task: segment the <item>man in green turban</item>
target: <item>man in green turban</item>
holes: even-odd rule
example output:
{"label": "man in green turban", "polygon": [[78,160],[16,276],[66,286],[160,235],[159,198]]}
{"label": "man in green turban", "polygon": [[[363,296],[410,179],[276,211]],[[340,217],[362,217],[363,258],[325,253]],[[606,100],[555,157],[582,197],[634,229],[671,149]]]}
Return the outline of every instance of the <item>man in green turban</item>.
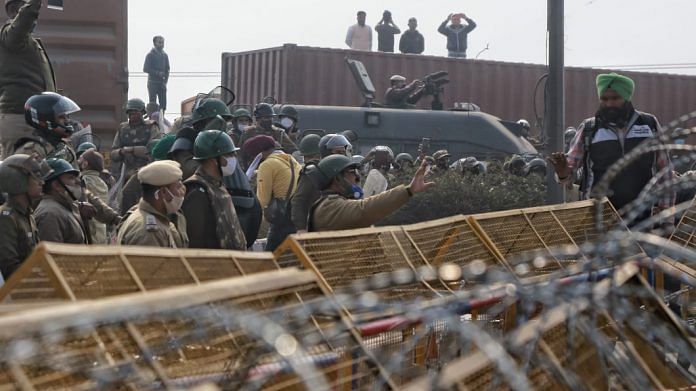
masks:
{"label": "man in green turban", "polygon": [[[567,153],[559,152],[553,153],[548,160],[553,164],[560,183],[567,184],[579,179],[582,198],[587,198],[593,186],[598,183],[612,165],[641,144],[652,138],[659,137],[661,130],[657,119],[653,115],[635,110],[632,103],[635,84],[629,77],[615,73],[599,74],[596,79],[596,87],[600,105],[594,116],[583,121],[571,143]],[[609,199],[617,210],[633,202],[656,173],[660,173],[656,187],[672,178],[672,167],[668,153],[660,151],[642,154],[637,160],[623,169],[610,184]],[[674,204],[674,193],[664,191],[657,205],[657,210],[671,208]],[[642,213],[638,220],[649,217],[652,211],[652,203],[646,201],[640,205]],[[668,227],[673,221],[666,221]]]}

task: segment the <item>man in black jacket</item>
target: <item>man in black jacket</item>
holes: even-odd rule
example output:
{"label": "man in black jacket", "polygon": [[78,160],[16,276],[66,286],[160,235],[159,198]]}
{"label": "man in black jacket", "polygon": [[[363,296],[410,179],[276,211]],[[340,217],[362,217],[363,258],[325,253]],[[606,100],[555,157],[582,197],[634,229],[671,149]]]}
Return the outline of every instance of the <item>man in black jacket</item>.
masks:
{"label": "man in black jacket", "polygon": [[394,52],[394,36],[401,33],[400,29],[394,23],[392,18],[391,11],[385,10],[383,14],[383,19],[374,27],[378,34],[378,51],[385,52]]}
{"label": "man in black jacket", "polygon": [[402,35],[400,39],[399,49],[401,53],[408,54],[421,54],[424,50],[424,38],[422,34],[416,30],[417,26],[417,19],[413,17],[409,19],[408,24],[409,29],[405,31]]}
{"label": "man in black jacket", "polygon": [[161,36],[155,36],[153,39],[154,48],[148,54],[145,61],[143,71],[148,74],[148,82],[147,84],[149,96],[149,103],[156,103],[159,98],[159,105],[162,111],[166,111],[167,102],[166,97],[166,86],[168,81],[170,70],[170,65],[168,56],[164,50],[164,38]]}
{"label": "man in black jacket", "polygon": [[[450,14],[446,20],[442,23],[438,29],[439,32],[447,37],[447,48],[449,57],[458,58],[466,58],[467,41],[468,33],[475,29],[477,25],[473,20],[469,18],[463,13],[456,14]],[[467,22],[466,26],[461,24],[462,17]],[[451,20],[451,25],[447,25]]]}

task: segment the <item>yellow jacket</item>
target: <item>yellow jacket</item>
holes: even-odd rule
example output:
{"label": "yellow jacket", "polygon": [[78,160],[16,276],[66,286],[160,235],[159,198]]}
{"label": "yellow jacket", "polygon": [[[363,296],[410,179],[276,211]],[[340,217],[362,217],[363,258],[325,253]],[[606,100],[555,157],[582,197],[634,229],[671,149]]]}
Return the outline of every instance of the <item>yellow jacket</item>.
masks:
{"label": "yellow jacket", "polygon": [[299,176],[302,167],[291,155],[283,153],[274,153],[270,155],[261,163],[257,172],[257,196],[262,208],[266,208],[269,204],[272,198],[278,198],[285,199],[288,193],[288,188],[290,187],[291,171],[291,163],[294,168],[294,180],[290,194],[292,195],[296,189]]}

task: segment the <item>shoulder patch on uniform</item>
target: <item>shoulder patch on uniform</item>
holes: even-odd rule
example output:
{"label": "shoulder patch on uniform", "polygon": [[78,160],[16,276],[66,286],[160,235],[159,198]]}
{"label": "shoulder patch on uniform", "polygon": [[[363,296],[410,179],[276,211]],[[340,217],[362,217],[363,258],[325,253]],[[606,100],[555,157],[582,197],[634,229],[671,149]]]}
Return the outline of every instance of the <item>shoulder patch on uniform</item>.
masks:
{"label": "shoulder patch on uniform", "polygon": [[145,216],[145,224],[146,230],[150,232],[158,230],[158,226],[157,221],[154,215],[148,214],[146,215]]}
{"label": "shoulder patch on uniform", "polygon": [[12,211],[10,210],[5,210],[1,212],[3,216],[8,216],[12,215]]}

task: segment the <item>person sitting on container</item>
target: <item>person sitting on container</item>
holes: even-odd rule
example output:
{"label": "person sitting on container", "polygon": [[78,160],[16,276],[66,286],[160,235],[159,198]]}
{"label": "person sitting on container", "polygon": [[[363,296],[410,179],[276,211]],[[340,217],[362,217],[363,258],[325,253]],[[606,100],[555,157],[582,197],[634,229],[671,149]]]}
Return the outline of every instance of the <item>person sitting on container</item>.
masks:
{"label": "person sitting on container", "polygon": [[[450,14],[446,20],[439,26],[438,31],[439,32],[447,37],[447,43],[448,57],[457,58],[466,58],[467,43],[468,33],[475,29],[477,25],[473,20],[469,18],[463,13],[459,13],[455,14]],[[466,26],[461,24],[462,17],[467,22]],[[448,22],[452,23],[448,26]]]}
{"label": "person sitting on container", "polygon": [[417,79],[406,85],[406,78],[400,75],[393,75],[390,79],[390,85],[385,94],[385,104],[387,107],[398,108],[414,108],[425,92],[425,83],[422,81]]}

